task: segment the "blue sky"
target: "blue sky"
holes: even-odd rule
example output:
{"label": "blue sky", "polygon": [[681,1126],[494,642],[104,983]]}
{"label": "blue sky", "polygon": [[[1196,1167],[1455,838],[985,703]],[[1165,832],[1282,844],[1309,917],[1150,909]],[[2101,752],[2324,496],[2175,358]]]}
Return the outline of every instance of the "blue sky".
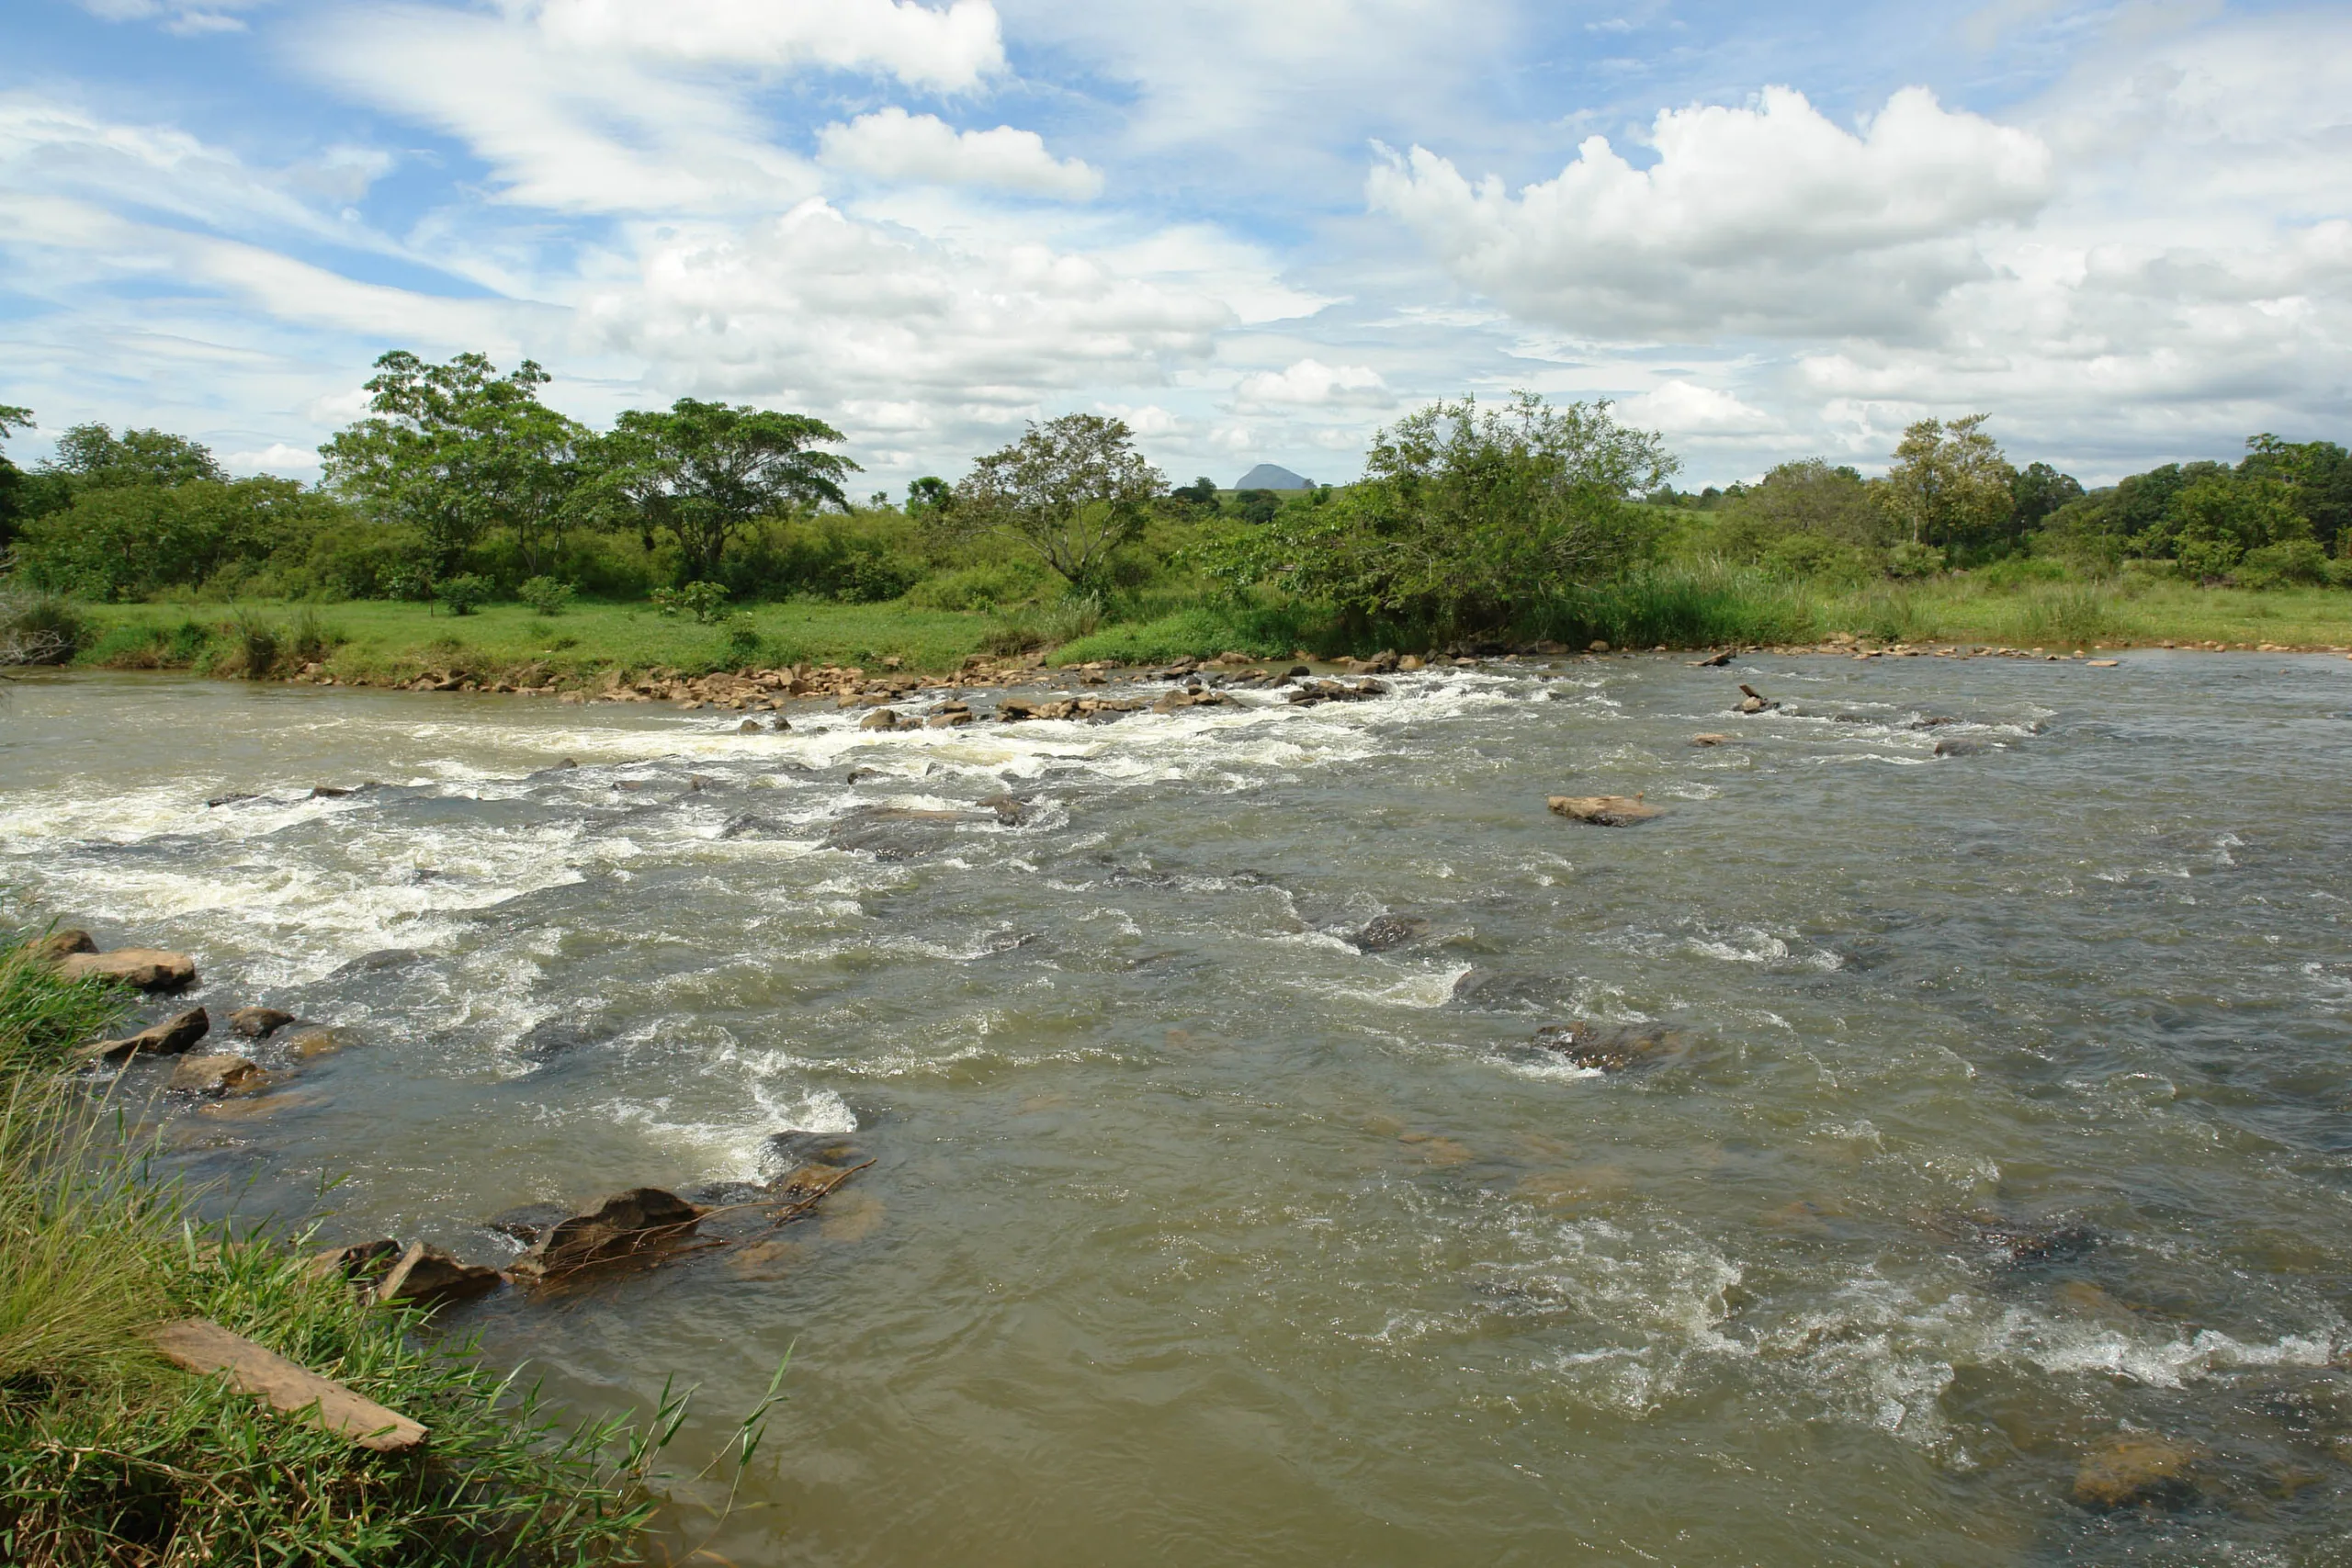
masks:
{"label": "blue sky", "polygon": [[1031,419],[1077,409],[1120,412],[1170,477],[1232,479],[1261,459],[1330,480],[1352,477],[1373,430],[1429,398],[1531,388],[1559,399],[1609,397],[1684,455],[1687,483],[1723,482],[1814,453],[1875,468],[1910,419],[1987,410],[2014,459],[2049,458],[2093,481],[2172,457],[2232,455],[2250,432],[2352,438],[2352,9],[2007,0],[1932,15],[1924,6],[1283,0],[496,0],[357,5],[242,0],[0,0],[0,400],[37,411],[19,458],[76,420],[160,425],[205,439],[237,468],[315,476],[315,444],[358,411],[369,360],[389,347],[536,357],[556,373],[549,400],[587,421],[690,393],[813,412],[841,426],[877,489],[961,468]]}

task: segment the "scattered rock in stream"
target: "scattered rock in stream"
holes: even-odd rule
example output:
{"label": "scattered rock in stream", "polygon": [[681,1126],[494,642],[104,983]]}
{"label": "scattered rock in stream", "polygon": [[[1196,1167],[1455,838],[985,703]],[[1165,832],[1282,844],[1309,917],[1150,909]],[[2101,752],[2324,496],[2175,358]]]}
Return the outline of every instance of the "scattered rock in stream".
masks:
{"label": "scattered rock in stream", "polygon": [[98,1042],[81,1047],[74,1053],[74,1059],[82,1061],[122,1061],[140,1055],[175,1055],[186,1052],[209,1032],[209,1019],[206,1010],[198,1006],[127,1037]]}
{"label": "scattered rock in stream", "polygon": [[35,962],[55,964],[72,955],[96,952],[96,944],[89,932],[77,929],[65,929],[51,932],[32,944],[31,956]]}
{"label": "scattered rock in stream", "polygon": [[397,1263],[403,1250],[395,1239],[384,1238],[328,1248],[313,1254],[305,1262],[304,1271],[313,1278],[339,1277],[370,1289]]}
{"label": "scattered rock in stream", "polygon": [[233,1054],[210,1054],[183,1056],[176,1065],[167,1086],[173,1091],[214,1097],[260,1087],[261,1070],[251,1059]]}
{"label": "scattered rock in stream", "polygon": [[1647,805],[1641,795],[1633,796],[1611,795],[1577,796],[1557,795],[1547,797],[1547,808],[1555,814],[1589,824],[1611,827],[1630,826],[1652,819],[1663,814],[1662,808]]}
{"label": "scattered rock in stream", "polygon": [[575,1214],[550,1226],[509,1269],[517,1279],[540,1283],[586,1267],[639,1256],[692,1234],[703,1211],[662,1189],[637,1188],[613,1195],[593,1211]]}
{"label": "scattered rock in stream", "polygon": [[2103,1511],[2136,1506],[2177,1507],[2192,1500],[2195,1494],[2192,1472],[2200,1453],[2196,1448],[2152,1435],[2128,1432],[2114,1435],[2086,1456],[2078,1469],[2073,1486],[2074,1500],[2084,1507]]}
{"label": "scattered rock in stream", "polygon": [[1736,707],[1737,713],[1751,716],[1779,709],[1781,705],[1777,701],[1766,698],[1750,685],[1742,682],[1739,689],[1743,696]]}
{"label": "scattered rock in stream", "polygon": [[96,978],[112,980],[146,992],[177,991],[194,984],[198,976],[195,963],[186,954],[153,949],[130,948],[103,953],[75,952],[64,955],[56,965],[57,974],[69,980]]}
{"label": "scattered rock in stream", "polygon": [[1634,1024],[1600,1028],[1580,1021],[1569,1024],[1547,1026],[1537,1031],[1532,1044],[1564,1057],[1577,1066],[1612,1074],[1652,1064],[1679,1053],[1688,1042],[1682,1033],[1657,1024]]}
{"label": "scattered rock in stream", "polygon": [[571,1211],[564,1205],[549,1202],[540,1202],[521,1205],[503,1211],[483,1222],[484,1228],[528,1247],[556,1225],[571,1216]]}
{"label": "scattered rock in stream", "polygon": [[1430,921],[1419,917],[1396,914],[1383,914],[1374,919],[1359,931],[1345,939],[1361,952],[1369,953],[1387,952],[1425,936],[1430,929]]}
{"label": "scattered rock in stream", "polygon": [[494,1291],[503,1281],[498,1269],[465,1263],[441,1250],[421,1242],[411,1245],[377,1285],[373,1295],[377,1303],[435,1307],[451,1301],[467,1299]]}
{"label": "scattered rock in stream", "polygon": [[227,1022],[233,1032],[243,1038],[259,1041],[266,1040],[277,1030],[297,1021],[296,1015],[280,1010],[259,1006],[249,1006],[232,1010],[227,1017]]}

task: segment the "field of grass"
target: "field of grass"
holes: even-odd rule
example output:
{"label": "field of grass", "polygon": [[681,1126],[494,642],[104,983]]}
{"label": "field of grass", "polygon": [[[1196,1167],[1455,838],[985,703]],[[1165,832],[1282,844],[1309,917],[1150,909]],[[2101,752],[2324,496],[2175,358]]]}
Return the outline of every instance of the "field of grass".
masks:
{"label": "field of grass", "polygon": [[[616,1420],[564,1432],[463,1346],[436,1341],[414,1312],[366,1305],[339,1277],[315,1278],[302,1266],[302,1239],[199,1221],[186,1192],[150,1181],[138,1148],[82,1083],[59,1071],[67,1050],[121,1014],[130,998],[100,982],[66,983],[0,931],[0,1562],[28,1568],[232,1562],[427,1565],[630,1562],[652,1506],[645,1466],[673,1428],[674,1405],[634,1434]],[[427,1425],[430,1441],[413,1454],[374,1454],[304,1421],[272,1413],[220,1381],[180,1373],[152,1351],[146,1334],[169,1320],[205,1316]]]}
{"label": "field of grass", "polygon": [[[1197,602],[1155,605],[1133,619],[1107,622],[1097,611],[991,614],[917,609],[899,604],[790,603],[745,606],[718,626],[662,616],[646,605],[582,603],[552,618],[514,604],[492,604],[462,617],[406,603],[356,602],[320,606],[277,604],[98,605],[83,607],[96,632],[75,662],[107,668],[185,668],[213,675],[288,675],[312,660],[343,682],[402,683],[426,672],[534,685],[591,683],[611,670],[700,671],[804,662],[876,666],[894,657],[908,670],[951,671],[971,655],[1046,649],[1057,665],[1102,659],[1137,665],[1234,650],[1272,660],[1303,649],[1325,658],[1389,647],[1412,652],[1453,640],[1432,628],[1376,621],[1351,623],[1305,608]],[[1844,588],[1704,562],[1654,568],[1522,614],[1506,640],[1555,639],[1579,649],[1595,638],[1632,648],[1801,643],[1847,632],[1868,640],[2083,647],[2218,643],[2233,647],[2352,648],[2352,592],[2314,588],[2254,592],[2141,578],[2007,581],[1991,572]]]}
{"label": "field of grass", "polygon": [[952,669],[979,649],[998,625],[988,615],[910,609],[894,604],[788,604],[749,606],[722,625],[701,625],[685,616],[662,617],[649,606],[581,603],[550,618],[516,604],[491,604],[460,617],[424,605],[379,600],[318,606],[276,604],[91,605],[85,610],[99,629],[75,662],[110,668],[187,668],[220,675],[252,674],[257,662],[282,675],[314,659],[340,681],[380,683],[411,680],[427,671],[499,677],[535,671],[537,683],[583,682],[610,670],[673,669],[691,675],[722,668],[808,662],[872,665],[895,655],[911,669]]}

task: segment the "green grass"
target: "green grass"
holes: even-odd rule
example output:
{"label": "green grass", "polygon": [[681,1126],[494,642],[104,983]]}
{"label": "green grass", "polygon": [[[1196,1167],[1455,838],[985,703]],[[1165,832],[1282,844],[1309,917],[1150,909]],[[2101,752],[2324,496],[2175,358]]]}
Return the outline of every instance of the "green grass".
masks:
{"label": "green grass", "polygon": [[450,616],[424,604],[359,600],[323,607],[253,601],[234,605],[140,604],[87,606],[98,633],[75,661],[106,668],[187,668],[222,676],[289,673],[323,643],[325,671],[343,681],[406,682],[427,671],[578,683],[614,669],[670,669],[691,674],[750,663],[875,663],[894,654],[911,669],[951,670],[981,648],[1000,624],[991,615],[876,605],[786,603],[741,608],[754,643],[749,649],[735,638],[735,623],[705,626],[686,617],[662,617],[650,606],[581,603],[550,618],[518,604],[491,604],[465,616]]}
{"label": "green grass", "polygon": [[[1321,656],[1446,647],[1459,635],[1440,627],[1344,620],[1309,606],[1237,604],[1166,596],[1110,620],[1091,600],[988,612],[806,602],[745,606],[720,626],[661,616],[646,605],[582,603],[551,618],[515,604],[492,604],[462,618],[401,603],[88,605],[84,612],[96,631],[75,660],[85,667],[186,669],[218,676],[284,677],[312,659],[343,682],[402,683],[430,671],[491,683],[588,685],[610,671],[700,672],[751,664],[840,663],[874,667],[894,656],[909,670],[951,671],[970,656],[1046,650],[1057,664],[1104,660],[1137,665],[1236,650],[1272,660],[1303,648]],[[1488,640],[1679,648],[1803,642],[1844,631],[1876,641],[1945,641],[2043,647],[2217,642],[2235,646],[2352,647],[2352,592],[2314,588],[2249,592],[2131,575],[2098,580],[1996,570],[1851,587],[1702,560],[1656,566],[1524,611]]]}
{"label": "green grass", "polygon": [[[149,1180],[140,1152],[81,1083],[58,1072],[67,1049],[120,1014],[129,998],[109,986],[62,983],[19,943],[0,943],[0,1561],[28,1568],[232,1562],[412,1565],[626,1562],[656,1504],[646,1485],[650,1461],[677,1430],[684,1404],[669,1398],[649,1425],[632,1430],[619,1417],[567,1431],[465,1346],[436,1342],[415,1314],[365,1306],[340,1280],[311,1278],[300,1263],[307,1236],[275,1236],[198,1220],[187,1192]],[[164,1321],[206,1316],[427,1425],[432,1436],[419,1453],[376,1456],[305,1422],[269,1412],[220,1381],[179,1373],[149,1352],[144,1335]],[[732,1445],[748,1463],[763,1404]]]}

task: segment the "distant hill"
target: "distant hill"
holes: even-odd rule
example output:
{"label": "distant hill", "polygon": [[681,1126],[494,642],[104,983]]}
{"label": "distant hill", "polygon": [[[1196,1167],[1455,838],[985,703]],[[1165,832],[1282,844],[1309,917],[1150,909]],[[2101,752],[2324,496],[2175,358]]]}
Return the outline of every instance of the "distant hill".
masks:
{"label": "distant hill", "polygon": [[1279,466],[1261,462],[1245,474],[1233,488],[1238,491],[1255,490],[1285,491],[1310,490],[1316,488],[1313,481]]}

